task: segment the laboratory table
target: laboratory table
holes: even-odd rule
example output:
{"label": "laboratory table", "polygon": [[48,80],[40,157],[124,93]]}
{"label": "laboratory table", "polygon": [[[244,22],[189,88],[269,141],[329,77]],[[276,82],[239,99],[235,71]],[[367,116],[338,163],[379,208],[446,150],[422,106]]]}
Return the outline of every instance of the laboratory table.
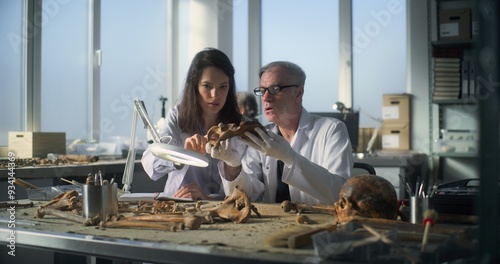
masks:
{"label": "laboratory table", "polygon": [[[253,203],[261,215],[259,218],[254,212],[247,222],[238,224],[220,219],[212,224],[204,224],[197,230],[162,231],[139,229],[99,228],[95,226],[85,226],[52,216],[46,216],[40,219],[34,217],[36,209],[43,202],[34,202],[34,208],[15,208],[15,227],[9,226],[6,222],[11,216],[9,210],[1,210],[0,215],[0,232],[2,248],[0,260],[16,260],[7,254],[9,243],[14,243],[17,248],[24,247],[71,254],[109,259],[158,263],[318,263],[353,263],[351,262],[318,258],[312,245],[297,249],[271,247],[263,242],[271,236],[277,234],[290,226],[296,225],[296,213],[284,213],[279,204]],[[333,222],[333,215],[318,213],[306,213],[309,220],[309,228],[320,227]],[[423,230],[423,226],[417,226],[417,237]],[[461,233],[464,229],[456,228],[452,232]],[[19,249],[18,254],[28,254]],[[9,236],[14,236],[15,240],[8,240]],[[24,200],[19,203],[24,203],[29,200]]]}

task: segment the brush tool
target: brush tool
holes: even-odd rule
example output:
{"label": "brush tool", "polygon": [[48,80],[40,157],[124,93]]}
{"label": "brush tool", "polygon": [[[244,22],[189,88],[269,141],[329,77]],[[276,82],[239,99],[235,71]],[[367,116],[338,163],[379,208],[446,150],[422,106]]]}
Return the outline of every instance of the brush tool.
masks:
{"label": "brush tool", "polygon": [[437,219],[438,215],[438,213],[434,210],[426,210],[424,214],[424,225],[425,227],[422,242],[421,248],[421,252],[424,252],[427,245],[428,239],[428,234],[430,230],[430,227],[434,225]]}

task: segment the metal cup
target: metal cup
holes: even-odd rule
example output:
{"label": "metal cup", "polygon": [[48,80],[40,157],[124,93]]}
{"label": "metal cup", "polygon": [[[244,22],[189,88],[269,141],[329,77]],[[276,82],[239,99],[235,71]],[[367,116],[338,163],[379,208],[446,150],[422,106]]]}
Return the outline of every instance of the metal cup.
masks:
{"label": "metal cup", "polygon": [[102,214],[105,218],[109,215],[114,215],[118,214],[118,208],[117,187],[117,183],[114,183],[110,185],[103,185],[103,196],[106,196],[106,199],[103,199],[103,207]]}
{"label": "metal cup", "polygon": [[83,201],[82,206],[82,216],[86,219],[94,218],[99,215],[101,220],[105,220],[107,216],[112,215],[116,215],[118,212],[117,185],[118,184],[114,183],[110,185],[83,185],[83,189],[82,198]]}
{"label": "metal cup", "polygon": [[423,223],[424,217],[425,212],[429,209],[429,198],[427,197],[411,197],[410,199],[410,203],[411,217],[410,219],[411,223],[416,224]]}
{"label": "metal cup", "polygon": [[82,187],[82,216],[86,219],[90,219],[95,217],[101,214],[103,197],[102,196],[102,186],[84,184]]}

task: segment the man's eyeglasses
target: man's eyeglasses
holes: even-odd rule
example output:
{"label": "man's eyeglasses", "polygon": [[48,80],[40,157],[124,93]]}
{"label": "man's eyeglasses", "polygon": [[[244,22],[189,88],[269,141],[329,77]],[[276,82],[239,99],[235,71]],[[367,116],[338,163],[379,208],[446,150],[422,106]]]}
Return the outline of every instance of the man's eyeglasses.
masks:
{"label": "man's eyeglasses", "polygon": [[283,89],[291,87],[297,86],[299,85],[290,85],[282,86],[278,85],[274,85],[267,88],[263,87],[258,87],[254,89],[254,94],[257,96],[263,96],[266,92],[267,90],[270,94],[274,95],[278,93]]}

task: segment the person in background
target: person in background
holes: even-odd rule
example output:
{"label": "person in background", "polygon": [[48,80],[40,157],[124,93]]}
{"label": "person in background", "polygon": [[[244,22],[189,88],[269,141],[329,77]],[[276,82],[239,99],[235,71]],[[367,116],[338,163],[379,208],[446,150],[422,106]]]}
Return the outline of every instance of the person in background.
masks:
{"label": "person in background", "polygon": [[219,168],[224,188],[227,194],[237,185],[242,186],[253,201],[278,202],[285,200],[310,204],[332,204],[338,200],[340,190],[346,180],[350,178],[353,165],[352,149],[345,124],[337,119],[322,117],[310,114],[302,105],[306,75],[302,69],[294,63],[283,61],[278,61],[267,64],[259,70],[260,84],[254,91],[255,95],[261,96],[262,105],[266,119],[271,123],[266,126],[266,132],[259,128],[255,129],[260,138],[249,132],[244,133],[249,138],[240,140],[249,146],[242,160],[238,162],[239,154],[229,144],[216,149],[207,145],[207,150],[212,156],[220,159]]}
{"label": "person in background", "polygon": [[[220,123],[240,123],[244,118],[238,110],[234,75],[235,71],[230,59],[222,51],[212,48],[208,48],[197,53],[193,59],[188,71],[180,104],[170,109],[165,119],[160,119],[157,125],[162,142],[178,146],[204,154],[207,140],[204,136],[211,127]],[[217,167],[217,160],[209,156],[209,167],[199,167],[186,165],[177,167],[173,162],[161,159],[146,150],[141,160],[143,167],[150,178],[154,180],[167,176],[167,181],[163,191],[172,197],[199,199],[224,199],[224,193]],[[238,146],[236,151],[242,154],[246,146],[240,143],[236,142],[231,145]]]}
{"label": "person in background", "polygon": [[243,115],[247,117],[251,120],[254,121],[258,121],[257,119],[258,109],[258,105],[257,101],[255,97],[252,93],[246,92],[238,92],[237,97],[238,106],[241,113]]}

